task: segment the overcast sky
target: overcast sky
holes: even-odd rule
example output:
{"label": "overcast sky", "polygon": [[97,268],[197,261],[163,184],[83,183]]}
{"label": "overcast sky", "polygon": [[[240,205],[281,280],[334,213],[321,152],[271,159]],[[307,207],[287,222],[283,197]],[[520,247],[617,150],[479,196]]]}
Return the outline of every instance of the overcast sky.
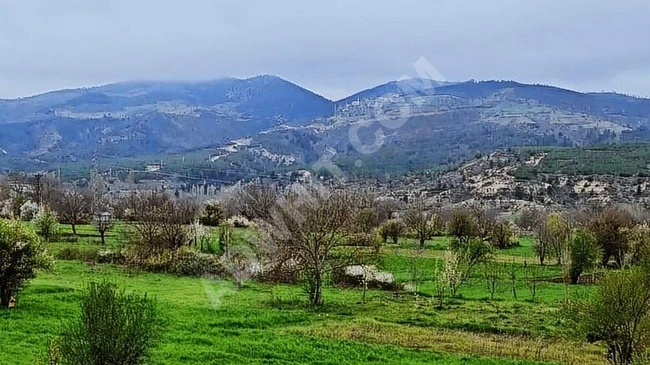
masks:
{"label": "overcast sky", "polygon": [[586,91],[616,91],[650,97],[650,0],[547,0],[533,1],[497,0],[493,1],[417,0],[115,0],[0,0],[0,98],[19,97],[56,89],[95,85],[124,80],[184,80],[211,79],[226,76],[245,77],[263,74],[275,74],[330,98],[337,99],[359,90],[408,75],[416,76],[413,63],[423,56],[448,80],[503,79],[550,84]]}

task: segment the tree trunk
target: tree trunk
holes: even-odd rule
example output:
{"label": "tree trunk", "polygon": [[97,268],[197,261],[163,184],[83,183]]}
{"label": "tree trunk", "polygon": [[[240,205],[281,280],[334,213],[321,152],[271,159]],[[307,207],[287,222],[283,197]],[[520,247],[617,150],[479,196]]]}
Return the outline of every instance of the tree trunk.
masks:
{"label": "tree trunk", "polygon": [[619,269],[623,267],[623,255],[619,252],[614,255],[614,257],[616,264]]}
{"label": "tree trunk", "polygon": [[319,306],[322,304],[322,281],[321,274],[318,270],[314,275],[314,284],[313,291],[311,296],[311,300],[312,304],[314,307]]}
{"label": "tree trunk", "polygon": [[12,294],[11,291],[5,288],[0,288],[0,307],[3,308],[8,308],[11,298]]}
{"label": "tree trunk", "polygon": [[101,241],[102,245],[105,246],[105,233],[103,230],[101,233],[100,231]]}
{"label": "tree trunk", "polygon": [[420,249],[424,249],[425,243],[425,239],[422,237],[420,237],[419,240],[419,247]]}
{"label": "tree trunk", "polygon": [[606,251],[603,255],[601,263],[603,267],[607,267],[608,264],[610,260],[611,256],[611,254],[607,252]]}
{"label": "tree trunk", "polygon": [[570,278],[570,284],[574,285],[577,284],[578,284],[581,273],[582,272],[578,270],[574,270],[569,274]]}
{"label": "tree trunk", "polygon": [[71,228],[74,236],[78,235],[77,234],[76,228],[76,224],[75,223],[71,223]]}

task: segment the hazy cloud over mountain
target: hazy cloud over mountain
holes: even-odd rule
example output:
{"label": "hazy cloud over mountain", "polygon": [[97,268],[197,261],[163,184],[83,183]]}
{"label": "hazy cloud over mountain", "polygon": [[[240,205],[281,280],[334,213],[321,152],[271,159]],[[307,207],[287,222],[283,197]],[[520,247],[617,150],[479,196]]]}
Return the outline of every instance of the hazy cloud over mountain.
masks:
{"label": "hazy cloud over mountain", "polygon": [[599,1],[567,1],[555,0],[533,1],[439,1],[419,0],[385,1],[363,0],[350,1],[248,0],[56,0],[1,0],[0,5],[0,97],[18,97],[66,87],[87,86],[117,81],[143,79],[207,79],[229,76],[243,77],[267,73],[281,76],[333,99],[408,74],[414,76],[413,63],[424,56],[449,80],[484,79],[512,79],[524,82],[537,82],[584,90],[609,90],[650,96],[650,26],[650,3],[645,0]]}

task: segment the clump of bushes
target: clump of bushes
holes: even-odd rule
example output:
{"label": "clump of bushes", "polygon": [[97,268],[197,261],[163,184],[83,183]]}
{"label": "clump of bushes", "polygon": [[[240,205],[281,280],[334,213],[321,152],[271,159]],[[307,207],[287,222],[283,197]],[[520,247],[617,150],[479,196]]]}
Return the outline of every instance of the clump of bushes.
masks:
{"label": "clump of bushes", "polygon": [[119,265],[126,263],[126,257],[124,251],[120,250],[102,249],[94,247],[76,246],[65,246],[55,254],[55,258],[59,260],[76,260],[91,263],[105,263]]}
{"label": "clump of bushes", "polygon": [[92,247],[70,246],[65,246],[59,251],[55,253],[55,258],[59,260],[77,260],[87,262],[97,262],[99,255],[99,249]]}
{"label": "clump of bushes", "polygon": [[186,276],[196,276],[211,275],[220,276],[225,274],[225,270],[221,264],[218,257],[210,254],[198,253],[187,248],[183,248],[176,250],[167,250],[145,255],[138,251],[132,248],[126,251],[125,263],[127,266],[150,272],[167,273]]}
{"label": "clump of bushes", "polygon": [[116,265],[121,265],[126,262],[126,258],[124,250],[115,250],[103,249],[98,251],[97,258],[97,263],[108,263]]}
{"label": "clump of bushes", "polygon": [[252,227],[254,226],[254,222],[253,222],[244,216],[242,215],[236,215],[238,216],[234,216],[230,217],[227,221],[227,224],[233,227],[238,228],[247,228]]}
{"label": "clump of bushes", "polygon": [[380,271],[374,265],[351,265],[335,271],[333,273],[332,280],[334,284],[346,286],[364,286],[367,288],[376,288],[384,290],[396,290],[400,289],[400,285],[396,282],[392,273]]}

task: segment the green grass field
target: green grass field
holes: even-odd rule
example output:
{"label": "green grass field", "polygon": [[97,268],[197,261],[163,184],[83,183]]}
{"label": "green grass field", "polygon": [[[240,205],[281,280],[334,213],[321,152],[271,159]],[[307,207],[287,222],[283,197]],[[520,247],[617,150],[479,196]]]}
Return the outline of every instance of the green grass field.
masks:
{"label": "green grass field", "polygon": [[[411,247],[412,241],[406,240],[398,246],[386,245],[379,267],[393,273],[398,281],[410,281],[413,264],[421,273],[420,296],[404,293],[397,296],[388,291],[370,290],[363,304],[361,290],[328,287],[325,293],[325,306],[318,311],[310,310],[301,287],[288,285],[272,286],[249,282],[239,290],[232,282],[146,273],[133,273],[112,265],[90,265],[76,261],[58,261],[56,273],[44,273],[28,284],[20,296],[17,309],[0,311],[0,364],[33,364],[37,354],[45,349],[48,340],[58,334],[62,325],[73,318],[78,311],[81,290],[88,281],[107,279],[126,289],[156,297],[164,322],[159,331],[160,337],[151,359],[151,364],[282,364],[305,363],[328,364],[387,363],[400,364],[546,364],[573,363],[604,364],[603,348],[569,340],[567,326],[560,315],[561,302],[565,299],[565,285],[539,281],[534,302],[524,274],[535,264],[522,264],[521,257],[533,256],[529,241],[514,249],[499,251],[496,256],[506,271],[515,273],[514,286],[518,296],[515,301],[510,279],[501,281],[494,300],[490,300],[480,265],[468,284],[460,289],[459,298],[449,301],[440,309],[437,305],[433,280],[446,246],[446,238],[440,237],[429,242],[421,256]],[[92,247],[98,242],[90,226],[79,227],[80,238],[74,243],[57,242],[49,244],[53,252],[69,245]],[[547,266],[538,270],[539,279],[561,276],[559,267]],[[109,236],[109,245],[120,245],[119,228]],[[589,286],[571,287],[571,292],[589,290]]]}

